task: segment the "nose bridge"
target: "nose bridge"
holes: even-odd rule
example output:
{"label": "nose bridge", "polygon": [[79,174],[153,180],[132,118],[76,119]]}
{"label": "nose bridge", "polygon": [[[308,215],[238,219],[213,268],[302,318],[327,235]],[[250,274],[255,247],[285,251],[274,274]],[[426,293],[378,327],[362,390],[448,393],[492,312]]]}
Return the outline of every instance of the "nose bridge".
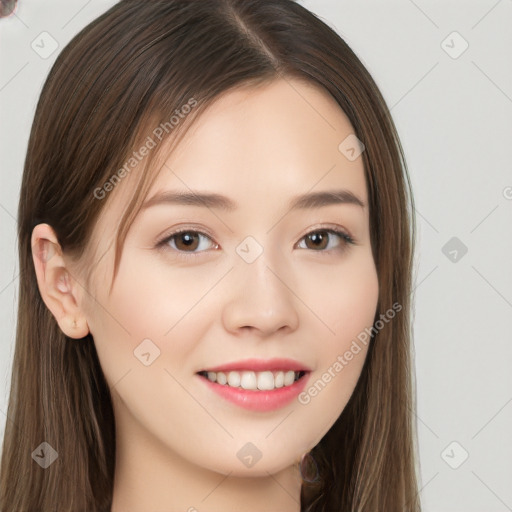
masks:
{"label": "nose bridge", "polygon": [[263,331],[268,334],[285,326],[295,329],[298,323],[295,298],[287,283],[290,278],[286,268],[288,264],[277,248],[266,247],[252,236],[248,236],[236,247],[237,257],[235,261],[235,267],[232,277],[232,286],[227,303],[224,308],[223,317],[226,328],[234,330],[244,327],[250,327]]}

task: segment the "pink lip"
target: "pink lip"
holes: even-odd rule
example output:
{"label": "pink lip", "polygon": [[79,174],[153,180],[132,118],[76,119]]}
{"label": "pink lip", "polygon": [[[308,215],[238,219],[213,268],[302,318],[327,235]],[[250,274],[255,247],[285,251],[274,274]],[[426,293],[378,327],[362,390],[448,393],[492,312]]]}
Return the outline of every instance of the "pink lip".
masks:
{"label": "pink lip", "polygon": [[259,359],[247,359],[222,365],[202,370],[205,371],[215,372],[238,371],[291,371],[289,370],[311,372],[310,368],[292,359],[280,358],[275,358],[267,360]]}
{"label": "pink lip", "polygon": [[261,390],[247,390],[240,388],[236,388],[210,381],[208,378],[201,375],[197,375],[211,390],[215,392],[223,398],[241,407],[249,410],[262,412],[275,410],[283,407],[291,402],[301,393],[310,377],[311,373],[308,371],[305,375],[291,385],[267,391]]}

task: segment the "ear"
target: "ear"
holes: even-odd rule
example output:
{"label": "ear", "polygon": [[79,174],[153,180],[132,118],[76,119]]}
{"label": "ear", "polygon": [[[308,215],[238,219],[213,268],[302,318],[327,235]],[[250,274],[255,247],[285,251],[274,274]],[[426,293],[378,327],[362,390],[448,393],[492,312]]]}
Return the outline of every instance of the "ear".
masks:
{"label": "ear", "polygon": [[38,224],[33,230],[31,240],[32,254],[39,290],[43,300],[57,321],[61,330],[70,338],[81,339],[89,333],[89,328],[85,316],[79,307],[80,291],[80,286],[70,273],[63,258],[63,253],[54,231],[48,224]]}

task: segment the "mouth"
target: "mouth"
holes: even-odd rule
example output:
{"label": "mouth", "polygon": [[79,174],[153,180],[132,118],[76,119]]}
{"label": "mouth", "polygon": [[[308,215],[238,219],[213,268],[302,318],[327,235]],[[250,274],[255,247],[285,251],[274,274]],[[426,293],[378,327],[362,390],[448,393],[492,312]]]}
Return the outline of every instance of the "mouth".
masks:
{"label": "mouth", "polygon": [[295,371],[293,370],[276,370],[272,371],[268,370],[262,371],[244,370],[242,371],[233,370],[229,371],[200,371],[198,374],[213,383],[234,388],[250,391],[271,391],[276,389],[289,387],[304,377],[308,372],[304,370]]}
{"label": "mouth", "polygon": [[257,361],[254,360],[236,364],[232,364],[200,371],[196,374],[209,391],[213,393],[212,398],[216,395],[237,406],[254,412],[270,412],[281,409],[292,403],[306,386],[312,371],[308,368],[289,360]]}
{"label": "mouth", "polygon": [[271,412],[290,405],[305,388],[312,372],[310,368],[293,359],[283,358],[265,359],[249,359],[201,369],[196,374],[210,392],[226,401],[248,410],[259,412]]}

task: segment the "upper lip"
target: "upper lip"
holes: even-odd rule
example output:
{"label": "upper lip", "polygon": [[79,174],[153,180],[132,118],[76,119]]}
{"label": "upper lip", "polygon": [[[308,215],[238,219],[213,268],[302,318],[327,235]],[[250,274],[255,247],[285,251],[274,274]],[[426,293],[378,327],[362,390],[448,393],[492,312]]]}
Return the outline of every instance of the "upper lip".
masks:
{"label": "upper lip", "polygon": [[305,365],[292,359],[284,358],[274,358],[269,360],[259,359],[247,359],[219,365],[214,367],[206,368],[202,371],[218,372],[233,371],[281,371],[311,371],[311,369]]}

